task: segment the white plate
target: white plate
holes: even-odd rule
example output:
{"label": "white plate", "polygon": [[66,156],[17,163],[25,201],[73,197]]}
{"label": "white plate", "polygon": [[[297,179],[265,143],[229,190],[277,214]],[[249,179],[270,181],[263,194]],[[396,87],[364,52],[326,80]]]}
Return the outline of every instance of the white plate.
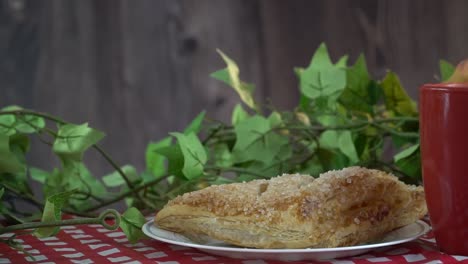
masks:
{"label": "white plate", "polygon": [[419,221],[388,233],[381,240],[376,243],[347,247],[329,248],[282,249],[263,249],[243,248],[227,244],[221,241],[213,240],[203,244],[199,244],[194,242],[180,234],[158,228],[151,220],[142,227],[143,232],[148,236],[154,239],[168,243],[183,246],[194,248],[208,253],[232,258],[251,259],[269,259],[285,261],[314,260],[319,260],[346,257],[359,255],[375,249],[408,242],[414,240],[428,232],[431,228],[425,222]]}

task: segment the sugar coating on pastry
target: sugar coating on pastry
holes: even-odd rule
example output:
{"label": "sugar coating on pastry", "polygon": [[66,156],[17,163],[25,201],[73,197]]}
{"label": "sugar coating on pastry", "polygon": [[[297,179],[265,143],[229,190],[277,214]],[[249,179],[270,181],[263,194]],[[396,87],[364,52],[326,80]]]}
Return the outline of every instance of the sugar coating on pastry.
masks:
{"label": "sugar coating on pastry", "polygon": [[298,174],[286,174],[267,180],[256,180],[246,183],[237,183],[213,186],[208,187],[200,191],[191,192],[177,197],[169,202],[167,206],[182,204],[199,208],[203,208],[210,212],[220,216],[227,216],[242,215],[249,216],[251,215],[259,217],[260,215],[265,216],[267,220],[271,220],[274,211],[284,209],[297,198],[302,189],[307,188],[308,184],[314,181],[314,177]]}
{"label": "sugar coating on pastry", "polygon": [[391,230],[411,223],[424,216],[427,212],[422,187],[410,186],[399,181],[397,177],[382,171],[368,169],[360,167],[350,167],[345,169],[326,172],[316,179],[308,175],[286,174],[266,180],[256,180],[249,182],[211,186],[204,189],[179,196],[169,202],[155,217],[155,222],[162,228],[178,232],[196,240],[208,237],[224,241],[239,246],[261,248],[291,248],[348,246],[371,241]]}

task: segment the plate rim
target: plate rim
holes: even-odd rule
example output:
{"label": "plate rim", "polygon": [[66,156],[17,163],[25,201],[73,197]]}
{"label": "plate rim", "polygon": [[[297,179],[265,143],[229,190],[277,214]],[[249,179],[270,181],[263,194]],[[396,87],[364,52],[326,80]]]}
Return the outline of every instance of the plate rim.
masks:
{"label": "plate rim", "polygon": [[343,247],[325,248],[310,248],[288,249],[262,249],[237,247],[232,247],[218,246],[198,244],[192,241],[190,242],[185,242],[167,239],[162,237],[157,236],[149,231],[152,225],[162,230],[176,234],[178,233],[162,229],[154,224],[154,218],[144,224],[142,227],[142,231],[149,237],[156,240],[170,244],[199,249],[221,251],[240,252],[263,253],[313,253],[334,252],[338,252],[371,249],[385,247],[409,242],[415,240],[429,232],[431,228],[424,220],[418,220],[415,222],[394,230],[413,225],[418,225],[422,227],[422,231],[416,235],[411,237],[397,240],[377,243]]}

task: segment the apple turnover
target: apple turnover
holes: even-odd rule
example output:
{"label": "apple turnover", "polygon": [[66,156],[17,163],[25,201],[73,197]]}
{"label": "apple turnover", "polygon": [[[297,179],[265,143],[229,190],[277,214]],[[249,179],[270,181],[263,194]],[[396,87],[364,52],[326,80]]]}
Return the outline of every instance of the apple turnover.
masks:
{"label": "apple turnover", "polygon": [[155,223],[161,228],[182,234],[195,241],[202,242],[208,238],[219,240],[242,247],[263,248],[317,248],[350,246],[374,241],[393,229],[410,224],[425,216],[427,212],[423,188],[405,184],[392,175],[382,171],[357,167],[350,167],[342,170],[325,172],[316,179],[307,175],[287,174],[266,180],[256,180],[244,183],[237,183],[213,186],[177,197],[169,202],[155,217]]}

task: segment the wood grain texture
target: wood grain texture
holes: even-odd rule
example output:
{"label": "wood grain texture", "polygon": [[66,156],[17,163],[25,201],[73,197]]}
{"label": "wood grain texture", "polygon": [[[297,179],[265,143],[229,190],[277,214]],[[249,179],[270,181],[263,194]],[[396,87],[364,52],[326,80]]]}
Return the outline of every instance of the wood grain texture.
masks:
{"label": "wood grain texture", "polygon": [[[148,142],[162,138],[169,132],[180,130],[203,109],[210,117],[229,122],[232,108],[239,101],[237,95],[223,84],[209,77],[210,73],[225,66],[215,51],[218,47],[239,63],[242,79],[257,84],[256,98],[265,103],[268,97],[279,109],[290,109],[297,104],[299,95],[293,67],[307,65],[313,52],[322,41],[326,43],[334,60],[344,54],[349,54],[352,64],[360,52],[365,53],[370,70],[374,76],[381,79],[388,68],[398,73],[411,96],[417,98],[417,87],[422,83],[436,81],[433,75],[438,75],[438,60],[443,58],[455,63],[466,56],[468,36],[465,32],[468,22],[468,16],[464,15],[468,2],[461,0],[379,0],[329,0],[317,1],[295,0],[286,1],[276,0],[154,0],[98,0],[63,1],[59,0],[0,0],[0,106],[15,104],[58,115],[72,122],[85,122],[108,133],[102,145],[120,164],[131,163],[141,170],[144,166],[144,151]],[[30,160],[46,169],[53,157],[49,150],[34,143]],[[92,169],[98,174],[108,172],[110,167],[94,153],[88,157]]]}
{"label": "wood grain texture", "polygon": [[307,67],[314,52],[321,43],[325,42],[334,60],[345,54],[350,54],[353,58],[365,48],[365,41],[357,23],[356,14],[356,8],[352,6],[355,1],[308,1],[304,0],[282,1],[275,1],[262,0],[261,6],[264,29],[265,56],[266,60],[265,66],[268,74],[269,95],[273,102],[280,107],[290,109],[298,103],[299,94],[297,79],[293,71],[293,67]]}
{"label": "wood grain texture", "polygon": [[37,70],[39,53],[38,48],[38,28],[41,9],[42,7],[35,2],[32,2],[26,5],[22,3],[13,4],[8,1],[0,1],[0,92],[0,102],[2,106],[13,103],[31,106],[33,98],[32,94],[34,87],[34,74]]}
{"label": "wood grain texture", "polygon": [[[211,118],[229,121],[231,108],[238,102],[237,96],[231,89],[209,77],[210,73],[225,66],[216,51],[219,47],[239,63],[244,78],[261,86],[263,75],[261,71],[258,11],[257,2],[245,1],[124,1],[91,1],[64,1],[46,0],[38,4],[34,1],[25,1],[21,11],[27,21],[15,22],[10,1],[2,1],[3,12],[11,16],[1,26],[7,31],[2,36],[11,46],[30,45],[34,56],[26,54],[10,54],[7,46],[0,51],[10,57],[0,65],[10,68],[2,71],[3,95],[2,105],[15,104],[58,115],[69,121],[78,123],[87,122],[92,126],[106,132],[107,136],[101,145],[121,164],[130,163],[143,170],[145,148],[149,141],[160,139],[172,131],[182,130],[199,112],[206,110]],[[48,164],[53,159],[50,151],[35,144],[31,159],[35,165]],[[96,173],[102,174],[112,169],[92,151],[86,160]],[[23,38],[32,38],[32,42],[15,38],[16,31],[27,35]],[[18,27],[31,28],[30,32],[22,33],[25,29],[16,30],[15,23],[19,23]],[[257,98],[263,98],[262,90],[258,89]],[[26,70],[21,68],[29,64],[34,65]],[[11,63],[23,63],[13,68]],[[26,12],[32,8],[31,14]]]}
{"label": "wood grain texture", "polygon": [[413,98],[417,99],[417,88],[424,83],[437,81],[439,59],[446,59],[455,63],[465,58],[468,50],[464,44],[468,35],[464,32],[468,19],[462,13],[468,3],[461,0],[440,1],[436,0],[427,1],[383,0],[379,1],[365,0],[358,1],[346,0],[315,1],[297,0],[288,1],[272,0],[261,0],[261,7],[264,29],[264,40],[267,59],[266,67],[271,98],[288,108],[296,104],[298,95],[295,89],[291,89],[294,93],[288,97],[288,89],[297,87],[297,81],[291,70],[295,66],[306,66],[314,51],[321,42],[326,42],[333,59],[344,54],[349,54],[352,64],[361,52],[365,54],[370,71],[377,78],[382,78],[388,69],[397,72],[401,78],[403,84]]}

